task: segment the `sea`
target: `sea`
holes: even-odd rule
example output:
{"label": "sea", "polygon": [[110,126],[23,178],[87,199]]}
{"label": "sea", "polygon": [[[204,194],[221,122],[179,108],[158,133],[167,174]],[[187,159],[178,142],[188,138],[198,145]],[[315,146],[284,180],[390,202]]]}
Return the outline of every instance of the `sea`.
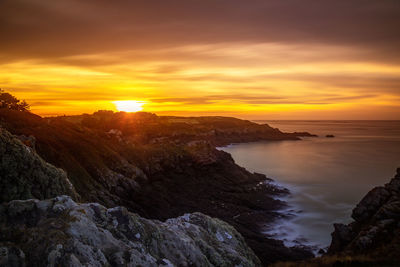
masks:
{"label": "sea", "polygon": [[[315,252],[321,248],[325,249],[329,246],[334,223],[348,223],[352,221],[351,216],[351,211],[367,192],[377,186],[381,186],[390,181],[400,164],[400,121],[276,121],[268,120],[266,121],[254,121],[262,124],[266,123],[271,126],[285,132],[306,131],[319,136],[317,137],[306,137],[299,141],[267,141],[235,144],[219,148],[231,154],[236,163],[250,171],[264,174],[273,179],[276,183],[289,189],[292,193],[282,199],[288,203],[288,207],[281,212],[287,214],[273,224],[265,227],[264,231],[266,235],[282,240],[288,246],[304,244],[313,247]],[[325,137],[334,134],[333,138]]]}

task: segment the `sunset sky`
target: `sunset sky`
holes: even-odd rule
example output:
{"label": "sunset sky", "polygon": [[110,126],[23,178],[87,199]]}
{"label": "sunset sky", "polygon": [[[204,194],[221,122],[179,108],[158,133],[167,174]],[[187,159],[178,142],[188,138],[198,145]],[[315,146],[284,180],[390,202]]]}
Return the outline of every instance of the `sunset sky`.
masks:
{"label": "sunset sky", "polygon": [[282,0],[278,1],[192,0],[125,1],[121,0],[0,0],[0,87],[31,104],[31,111],[44,116],[70,114],[91,113],[100,109],[116,109],[115,101],[139,100],[144,110],[162,115],[221,115],[252,119],[400,119],[400,1],[368,0],[338,1]]}

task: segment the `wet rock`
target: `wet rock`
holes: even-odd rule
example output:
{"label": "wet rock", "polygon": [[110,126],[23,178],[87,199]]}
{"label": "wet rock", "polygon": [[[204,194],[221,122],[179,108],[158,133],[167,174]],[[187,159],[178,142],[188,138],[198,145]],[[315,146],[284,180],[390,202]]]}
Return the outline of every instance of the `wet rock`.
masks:
{"label": "wet rock", "polygon": [[[69,196],[61,196],[56,198],[40,201],[36,200],[18,201],[11,201],[0,206],[0,266],[23,266],[27,264],[34,266],[181,266],[261,266],[260,261],[246,244],[242,236],[231,226],[217,219],[213,219],[200,213],[189,214],[163,222],[145,219],[120,207],[109,209],[95,203],[81,204],[75,203]],[[26,217],[36,217],[34,221],[26,221]]]}

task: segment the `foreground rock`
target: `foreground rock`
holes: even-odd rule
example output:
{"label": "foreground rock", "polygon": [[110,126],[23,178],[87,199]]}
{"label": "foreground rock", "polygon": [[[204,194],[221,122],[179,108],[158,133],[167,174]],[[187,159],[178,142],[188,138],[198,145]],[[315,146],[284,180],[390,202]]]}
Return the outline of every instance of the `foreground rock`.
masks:
{"label": "foreground rock", "polygon": [[8,201],[16,199],[24,199],[35,198],[42,199],[54,197],[61,194],[67,194],[73,196],[73,198],[78,199],[78,196],[68,178],[63,170],[57,168],[41,159],[31,148],[25,145],[18,139],[5,130],[0,127],[0,202]]}
{"label": "foreground rock", "polygon": [[335,224],[335,230],[332,234],[332,242],[328,252],[330,254],[339,254],[355,256],[364,256],[369,258],[374,261],[390,262],[391,263],[395,262],[400,264],[400,167],[394,178],[383,187],[377,187],[371,190],[360,202],[353,211],[352,217],[355,221],[348,225],[339,224]]}
{"label": "foreground rock", "polygon": [[260,262],[239,233],[232,227],[217,219],[213,219],[200,213],[189,214],[162,222],[155,220],[148,220],[129,212],[123,207],[108,209],[96,203],[81,204],[75,203],[69,196],[61,196],[53,199],[41,201],[37,200],[13,201],[0,206],[0,266],[163,266],[260,266]]}

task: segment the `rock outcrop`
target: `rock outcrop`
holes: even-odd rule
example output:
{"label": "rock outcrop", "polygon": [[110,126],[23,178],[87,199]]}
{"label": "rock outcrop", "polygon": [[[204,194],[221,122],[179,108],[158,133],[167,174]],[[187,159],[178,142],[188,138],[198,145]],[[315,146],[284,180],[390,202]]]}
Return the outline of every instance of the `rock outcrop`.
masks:
{"label": "rock outcrop", "polygon": [[383,187],[377,187],[371,190],[359,203],[353,211],[352,217],[355,221],[347,225],[339,224],[335,224],[335,230],[332,234],[332,242],[328,254],[356,256],[363,256],[373,261],[396,263],[400,264],[400,168],[398,168],[397,173],[393,179]]}
{"label": "rock outcrop", "polygon": [[70,182],[64,171],[49,164],[42,159],[34,152],[32,148],[25,145],[16,137],[11,134],[4,129],[0,127],[0,203],[16,199],[27,199],[31,198],[44,199],[54,197],[61,194],[67,194],[71,196],[75,199],[79,198],[73,186]]}
{"label": "rock outcrop", "polygon": [[144,219],[136,214],[128,212],[126,208],[118,207],[108,209],[96,203],[79,204],[75,202],[68,196],[60,196],[55,198],[41,201],[37,200],[16,200],[0,205],[0,266],[7,266],[228,266],[261,266],[260,261],[246,244],[243,238],[234,228],[222,221],[214,219],[200,213],[188,214],[161,222],[162,221]]}

